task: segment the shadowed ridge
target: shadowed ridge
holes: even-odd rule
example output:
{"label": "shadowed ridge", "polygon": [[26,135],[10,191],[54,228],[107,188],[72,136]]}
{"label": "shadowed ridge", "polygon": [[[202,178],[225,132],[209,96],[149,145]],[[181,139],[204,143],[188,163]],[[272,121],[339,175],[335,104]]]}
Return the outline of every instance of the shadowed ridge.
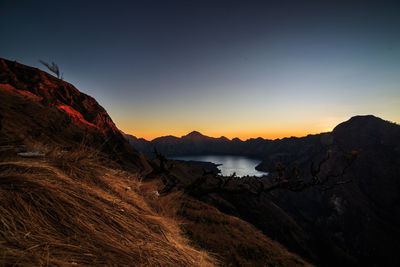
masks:
{"label": "shadowed ridge", "polygon": [[202,138],[206,137],[206,136],[197,131],[193,131],[189,133],[188,134],[181,137],[182,138],[194,139],[198,138]]}
{"label": "shadowed ridge", "polygon": [[374,129],[377,130],[383,125],[387,124],[388,122],[380,118],[373,115],[357,115],[359,116],[354,116],[352,117],[348,120],[337,125],[333,130],[333,132],[347,131],[351,130],[355,130],[359,131],[366,130],[373,131]]}
{"label": "shadowed ridge", "polygon": [[[168,136],[164,136],[153,139],[151,142],[160,143],[158,142],[162,143],[167,142],[172,142],[180,140],[180,138],[172,135],[166,135]],[[144,139],[141,140],[145,140],[146,142],[150,142]],[[139,140],[142,138],[137,139]]]}
{"label": "shadowed ridge", "polygon": [[339,144],[344,147],[352,147],[352,149],[367,148],[375,147],[377,149],[382,146],[389,148],[399,146],[398,138],[400,135],[400,126],[396,124],[371,115],[364,116],[357,116],[353,117],[347,121],[340,124],[333,129],[332,134]]}

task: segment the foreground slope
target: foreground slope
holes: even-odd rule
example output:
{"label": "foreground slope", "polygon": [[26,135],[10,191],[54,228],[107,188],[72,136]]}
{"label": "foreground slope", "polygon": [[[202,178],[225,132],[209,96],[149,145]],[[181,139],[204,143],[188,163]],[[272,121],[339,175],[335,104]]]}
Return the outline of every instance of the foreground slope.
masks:
{"label": "foreground slope", "polygon": [[[149,179],[153,164],[129,146],[103,108],[92,98],[80,92],[71,85],[37,69],[0,59],[0,203],[0,264],[29,266],[48,265],[68,265],[203,266],[223,265],[232,266],[303,266],[307,263],[241,219],[224,214],[215,208],[178,191],[167,195],[157,193],[165,187],[159,176],[154,175]],[[177,163],[174,170],[183,179],[190,180],[200,170]]]}
{"label": "foreground slope", "polygon": [[[88,265],[122,265],[173,266],[191,265],[200,266],[212,266],[214,261],[205,253],[193,248],[181,234],[178,224],[173,220],[154,212],[140,193],[141,184],[135,174],[124,172],[115,168],[101,166],[96,158],[88,159],[86,155],[81,154],[89,151],[77,151],[67,155],[54,151],[44,159],[30,159],[10,158],[0,163],[0,198],[2,204],[0,208],[1,263],[33,266],[46,265],[67,265],[71,264]],[[127,191],[124,189],[129,186],[132,190]]]}

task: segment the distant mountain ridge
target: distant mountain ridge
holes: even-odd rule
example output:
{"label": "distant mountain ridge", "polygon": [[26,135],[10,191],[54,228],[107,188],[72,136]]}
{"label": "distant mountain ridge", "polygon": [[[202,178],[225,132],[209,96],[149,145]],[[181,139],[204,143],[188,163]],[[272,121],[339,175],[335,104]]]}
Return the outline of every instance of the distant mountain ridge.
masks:
{"label": "distant mountain ridge", "polygon": [[256,145],[262,142],[268,143],[272,140],[267,140],[262,138],[250,139],[243,141],[238,138],[234,138],[231,140],[224,136],[218,137],[211,137],[204,135],[197,131],[192,131],[186,135],[179,137],[170,135],[166,136],[158,137],[150,141],[127,134],[124,135],[131,145],[147,156],[151,156],[155,147],[159,151],[167,156],[198,155],[207,153],[218,154],[244,155],[252,157],[259,157],[261,151],[257,151]]}
{"label": "distant mountain ridge", "polygon": [[[133,147],[148,157],[153,157],[154,147],[161,153],[168,157],[192,155],[204,155],[208,154],[219,155],[232,155],[245,156],[262,160],[274,153],[281,158],[285,158],[290,154],[299,150],[305,150],[304,146],[299,144],[307,143],[310,148],[319,142],[321,134],[317,135],[310,135],[300,138],[294,137],[272,140],[260,138],[251,138],[244,141],[238,138],[229,139],[223,136],[218,138],[210,137],[204,135],[196,131],[194,131],[182,137],[168,136],[159,137],[150,141],[127,134],[124,134],[125,137]],[[265,163],[257,168],[262,171],[270,171],[264,168]]]}
{"label": "distant mountain ridge", "polygon": [[372,132],[374,128],[379,129],[379,125],[394,124],[372,115],[362,115],[353,117],[346,122],[341,123],[335,127],[333,131],[325,133],[308,135],[304,137],[291,137],[272,140],[260,138],[251,138],[244,141],[238,138],[229,139],[223,136],[218,138],[210,137],[204,135],[199,132],[195,131],[181,137],[171,136],[165,136],[156,138],[150,141],[127,134],[123,134],[133,147],[147,156],[152,157],[155,148],[161,153],[167,156],[175,156],[198,155],[212,154],[219,155],[236,155],[257,158],[264,161],[256,168],[262,171],[271,171],[277,161],[288,162],[302,154],[310,154],[313,150],[317,150],[321,145],[327,145],[327,142],[333,142],[334,136],[340,136],[356,134],[361,130]]}

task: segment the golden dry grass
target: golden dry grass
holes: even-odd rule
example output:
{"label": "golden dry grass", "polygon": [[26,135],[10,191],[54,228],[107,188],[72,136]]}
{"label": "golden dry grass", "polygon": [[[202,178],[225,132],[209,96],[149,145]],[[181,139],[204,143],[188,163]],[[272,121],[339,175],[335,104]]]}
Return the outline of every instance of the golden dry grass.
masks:
{"label": "golden dry grass", "polygon": [[[154,266],[212,266],[216,262],[207,253],[192,247],[182,235],[178,223],[173,219],[159,214],[148,205],[144,196],[139,193],[141,185],[139,174],[125,172],[113,166],[113,163],[99,157],[95,152],[78,150],[68,152],[56,151],[48,152],[46,157],[41,159],[28,159],[12,157],[0,162],[0,265],[16,265],[31,266],[56,265],[65,266],[69,265]],[[124,190],[129,186],[132,190]]]}
{"label": "golden dry grass", "polygon": [[46,157],[36,158],[23,158],[7,153],[0,163],[0,265],[32,266],[57,265],[62,266],[75,265],[148,266],[306,266],[310,265],[287,250],[277,242],[271,240],[250,224],[238,218],[224,214],[214,207],[186,195],[179,191],[160,197],[157,190],[163,185],[160,180],[143,181],[142,174],[122,170],[120,166],[97,150],[81,144],[68,151],[33,143],[24,146],[46,153]]}
{"label": "golden dry grass", "polygon": [[173,217],[181,223],[181,227],[192,242],[194,246],[200,249],[206,249],[216,258],[220,261],[222,266],[313,266],[291,252],[277,242],[272,240],[264,235],[252,225],[236,217],[225,214],[214,207],[185,195],[180,192],[176,192],[163,197],[150,201],[155,210],[167,217]]}

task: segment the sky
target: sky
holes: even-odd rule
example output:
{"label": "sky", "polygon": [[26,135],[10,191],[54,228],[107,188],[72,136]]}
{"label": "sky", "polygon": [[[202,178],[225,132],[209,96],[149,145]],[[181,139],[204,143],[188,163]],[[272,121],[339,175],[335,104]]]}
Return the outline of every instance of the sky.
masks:
{"label": "sky", "polygon": [[0,0],[0,57],[46,70],[38,60],[58,63],[65,80],[73,84],[81,91],[94,97],[108,112],[119,129],[130,134],[148,139],[166,135],[182,136],[194,130],[210,136],[238,137],[242,139],[261,137],[271,139],[330,131],[338,124],[356,115],[372,114],[390,121],[400,123],[400,1],[201,1],[89,1],[38,1]]}

